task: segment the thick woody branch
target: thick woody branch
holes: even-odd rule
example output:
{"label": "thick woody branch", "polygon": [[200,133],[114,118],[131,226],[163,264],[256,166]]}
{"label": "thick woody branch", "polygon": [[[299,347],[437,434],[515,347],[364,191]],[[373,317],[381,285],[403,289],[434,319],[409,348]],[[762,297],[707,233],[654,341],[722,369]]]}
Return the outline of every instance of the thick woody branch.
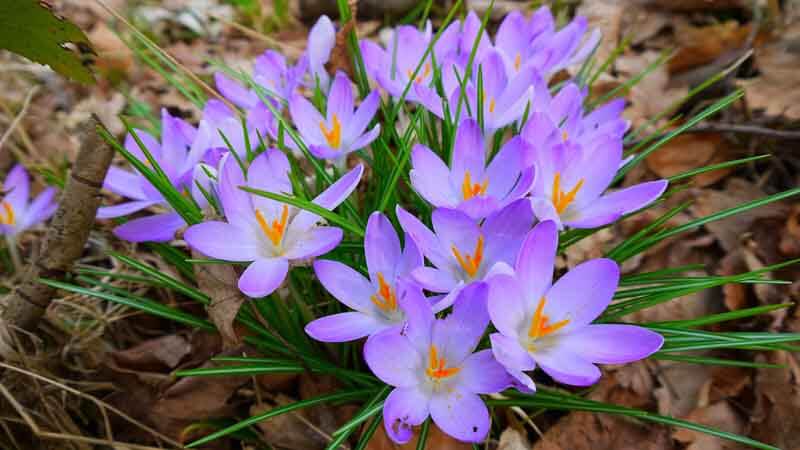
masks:
{"label": "thick woody branch", "polygon": [[79,135],[81,142],[80,150],[60,200],[58,208],[47,230],[38,253],[39,258],[29,264],[24,275],[23,283],[9,294],[0,305],[0,319],[6,327],[27,330],[34,329],[43,315],[55,293],[53,289],[38,282],[40,278],[61,279],[82,254],[101,201],[100,190],[114,154],[113,149],[98,135],[98,129],[104,125],[94,116],[81,124],[79,128]]}

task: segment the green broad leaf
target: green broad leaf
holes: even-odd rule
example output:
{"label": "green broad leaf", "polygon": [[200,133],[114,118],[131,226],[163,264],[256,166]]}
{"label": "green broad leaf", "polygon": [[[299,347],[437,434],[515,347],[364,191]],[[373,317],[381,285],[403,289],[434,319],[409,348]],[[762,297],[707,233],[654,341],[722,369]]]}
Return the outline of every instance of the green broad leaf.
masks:
{"label": "green broad leaf", "polygon": [[[0,47],[25,57],[35,62],[49,66],[59,74],[85,84],[92,84],[96,81],[89,67],[92,61],[90,56],[94,53],[86,36],[76,25],[54,14],[46,3],[33,0],[0,0]],[[72,44],[77,47],[77,53],[65,45]]]}

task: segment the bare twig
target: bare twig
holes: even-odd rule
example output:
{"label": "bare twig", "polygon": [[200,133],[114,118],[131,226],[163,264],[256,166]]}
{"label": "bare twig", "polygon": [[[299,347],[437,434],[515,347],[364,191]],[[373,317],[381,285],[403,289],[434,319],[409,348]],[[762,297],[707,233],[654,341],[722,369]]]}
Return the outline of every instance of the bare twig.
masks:
{"label": "bare twig", "polygon": [[54,296],[55,290],[39,282],[40,278],[61,278],[71,267],[73,263],[82,253],[97,212],[101,200],[99,192],[114,154],[113,150],[96,132],[102,125],[97,117],[93,116],[82,124],[80,130],[81,148],[51,224],[46,233],[39,254],[40,258],[30,264],[25,275],[25,282],[9,294],[1,305],[0,318],[5,326],[27,330],[34,329]]}
{"label": "bare twig", "polygon": [[[684,133],[705,133],[712,132],[757,135],[780,140],[800,140],[800,130],[778,130],[758,125],[704,122],[684,131]],[[666,136],[669,133],[663,133],[655,138],[645,137],[626,143],[626,147],[633,147],[640,143],[645,139],[651,140],[655,142]]]}
{"label": "bare twig", "polygon": [[[136,420],[127,414],[111,405],[93,396],[84,393],[78,390],[57,381],[29,371],[6,363],[0,362],[0,368],[25,375],[33,379],[56,387],[66,392],[87,400],[95,404],[99,409],[109,411],[117,415],[126,421],[140,428],[149,433],[154,437],[178,448],[184,448],[181,444],[156,430]],[[5,387],[0,383],[0,390],[5,398],[13,404],[17,403],[14,408],[24,421],[31,428],[34,433],[43,438],[66,439],[75,439],[87,442],[109,445],[109,440],[105,439],[97,439],[53,433],[42,432],[32,419],[26,414],[23,407],[16,402]],[[153,447],[138,446],[134,446],[130,448],[143,449],[153,449]],[[91,439],[91,441],[84,441],[86,439]],[[124,445],[130,447],[130,443]]]}
{"label": "bare twig", "polygon": [[8,128],[3,134],[0,138],[0,151],[2,151],[3,146],[6,140],[8,139],[27,112],[28,108],[33,97],[38,90],[38,86],[35,86],[29,90],[25,98],[20,110],[11,123]]}

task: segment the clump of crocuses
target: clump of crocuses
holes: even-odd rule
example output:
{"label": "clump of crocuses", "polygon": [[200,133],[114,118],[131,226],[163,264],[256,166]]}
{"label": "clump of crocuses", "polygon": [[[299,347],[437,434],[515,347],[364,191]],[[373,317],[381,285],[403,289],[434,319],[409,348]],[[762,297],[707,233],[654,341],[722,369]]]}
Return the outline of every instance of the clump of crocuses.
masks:
{"label": "clump of crocuses", "polygon": [[[327,304],[331,314],[309,320],[304,331],[315,340],[331,343],[364,340],[363,359],[376,378],[393,387],[383,406],[385,431],[394,442],[405,443],[428,417],[443,431],[464,442],[482,442],[490,429],[490,415],[482,397],[514,387],[531,394],[536,388],[530,373],[539,367],[558,383],[583,386],[595,383],[602,374],[597,364],[621,364],[644,358],[659,350],[664,339],[654,331],[628,324],[598,323],[619,285],[619,265],[607,258],[580,263],[552,282],[561,232],[606,226],[657,201],[668,187],[664,179],[620,189],[615,185],[624,166],[623,139],[629,123],[621,116],[625,101],[616,99],[592,109],[587,108],[587,89],[568,76],[591,55],[600,35],[587,32],[586,20],[579,17],[558,30],[550,10],[543,7],[530,16],[509,13],[492,39],[474,12],[435,35],[430,22],[420,29],[405,25],[393,29],[385,46],[366,39],[359,43],[366,80],[326,70],[336,39],[336,27],[324,16],[311,30],[308,49],[294,63],[272,50],[259,56],[250,75],[217,74],[214,82],[226,100],[209,100],[196,127],[163,111],[160,139],[139,130],[125,142],[129,152],[140,161],[159,165],[172,187],[193,202],[206,220],[190,225],[142,175],[114,167],[104,185],[129,201],[100,209],[100,219],[146,213],[115,228],[116,235],[131,241],[171,241],[181,229],[187,246],[208,257],[240,264],[239,290],[256,301],[281,301],[276,293],[293,270],[309,271],[337,302]],[[406,189],[399,202],[358,202],[358,198],[387,185]],[[387,180],[377,176],[379,163],[397,170]]]}

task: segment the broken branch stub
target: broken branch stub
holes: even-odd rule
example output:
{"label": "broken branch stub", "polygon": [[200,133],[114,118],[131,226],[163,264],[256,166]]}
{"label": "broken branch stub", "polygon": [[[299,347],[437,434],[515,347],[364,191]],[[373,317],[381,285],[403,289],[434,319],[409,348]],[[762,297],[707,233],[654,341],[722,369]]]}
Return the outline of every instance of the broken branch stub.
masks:
{"label": "broken branch stub", "polygon": [[6,328],[16,328],[26,330],[34,329],[46,310],[56,290],[38,282],[40,278],[61,279],[69,271],[74,261],[81,256],[93,224],[101,199],[100,190],[115,152],[99,135],[98,130],[105,127],[95,115],[79,125],[80,150],[60,199],[58,208],[45,234],[37,260],[31,261],[25,270],[23,283],[11,292],[0,305],[0,319]]}

